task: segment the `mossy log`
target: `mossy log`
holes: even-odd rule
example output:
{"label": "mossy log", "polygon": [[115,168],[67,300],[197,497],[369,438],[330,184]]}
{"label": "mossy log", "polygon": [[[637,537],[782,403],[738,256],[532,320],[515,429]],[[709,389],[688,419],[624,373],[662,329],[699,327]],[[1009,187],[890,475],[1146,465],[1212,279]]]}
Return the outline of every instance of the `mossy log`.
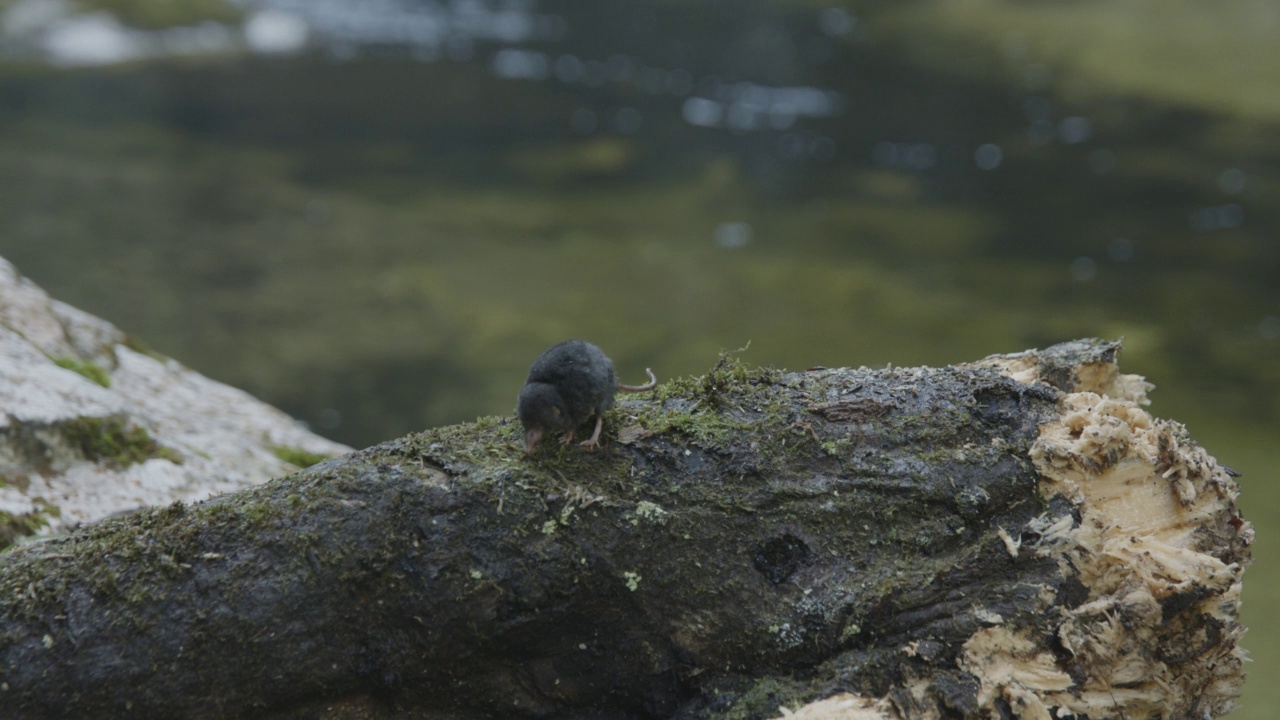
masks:
{"label": "mossy log", "polygon": [[650,399],[625,401],[608,415],[606,447],[594,452],[551,443],[525,458],[515,421],[505,417],[428,431],[338,458],[262,486],[193,505],[172,505],[105,522],[0,555],[0,705],[6,718],[126,717],[531,718],[765,718],[785,714],[832,718],[1203,718],[1226,713],[1242,682],[1238,596],[1252,531],[1235,510],[1236,483],[1176,423],[1153,419],[1138,407],[1150,385],[1116,370],[1117,342],[1082,341],[943,369],[820,369],[788,374],[723,361],[705,376],[663,384]]}

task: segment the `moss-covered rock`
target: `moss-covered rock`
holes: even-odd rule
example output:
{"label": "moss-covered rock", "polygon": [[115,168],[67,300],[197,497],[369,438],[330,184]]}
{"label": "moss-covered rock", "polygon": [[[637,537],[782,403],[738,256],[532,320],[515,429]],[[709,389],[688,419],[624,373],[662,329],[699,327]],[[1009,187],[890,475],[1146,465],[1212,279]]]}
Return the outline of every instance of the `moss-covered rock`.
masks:
{"label": "moss-covered rock", "polygon": [[53,358],[55,364],[63,368],[71,370],[106,388],[110,388],[111,382],[109,373],[98,364],[72,357]]}
{"label": "moss-covered rock", "polygon": [[47,525],[47,517],[42,513],[13,514],[5,512],[0,512],[0,549],[6,548],[19,538],[34,534]]}
{"label": "moss-covered rock", "polygon": [[160,446],[144,427],[129,424],[117,417],[97,418],[85,417],[72,420],[62,425],[63,435],[83,453],[86,459],[119,468],[142,462],[154,458],[162,458],[178,464],[182,462],[182,456],[174,450]]}

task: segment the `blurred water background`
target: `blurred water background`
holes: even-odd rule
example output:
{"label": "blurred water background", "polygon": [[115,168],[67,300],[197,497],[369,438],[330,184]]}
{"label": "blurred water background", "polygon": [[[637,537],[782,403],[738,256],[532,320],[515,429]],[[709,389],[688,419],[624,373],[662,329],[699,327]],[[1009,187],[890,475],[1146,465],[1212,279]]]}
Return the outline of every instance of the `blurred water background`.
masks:
{"label": "blurred water background", "polygon": [[1152,412],[1181,420],[1218,459],[1243,473],[1243,508],[1259,533],[1244,595],[1252,678],[1234,718],[1271,719],[1279,698],[1280,650],[1277,475],[1272,464],[1280,428],[1280,4],[1270,0],[1115,0],[1043,2],[1000,0],[700,0],[229,0],[0,0],[0,253],[58,298],[113,321],[157,350],[288,410],[320,433],[360,447],[428,426],[511,412],[528,365],[542,348],[565,337],[590,337],[614,357],[624,381],[703,373],[723,350],[743,348],[747,362],[785,367],[944,364],[1086,336],[1125,337],[1123,368],[1156,382]]}

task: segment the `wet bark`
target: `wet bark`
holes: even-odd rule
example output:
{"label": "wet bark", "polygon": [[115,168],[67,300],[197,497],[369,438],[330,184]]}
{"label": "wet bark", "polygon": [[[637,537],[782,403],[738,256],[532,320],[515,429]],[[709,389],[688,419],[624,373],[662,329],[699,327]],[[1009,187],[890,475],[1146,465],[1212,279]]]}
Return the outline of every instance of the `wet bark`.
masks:
{"label": "wet bark", "polygon": [[781,373],[723,362],[703,377],[667,383],[650,398],[626,400],[607,417],[604,448],[593,452],[550,444],[525,458],[518,425],[508,417],[434,430],[363,450],[253,489],[194,505],[153,509],[0,555],[0,706],[9,718],[118,717],[554,717],[559,718],[772,717],[778,709],[841,692],[886,698],[907,717],[979,717],[981,677],[960,668],[965,641],[996,622],[1047,637],[1056,632],[1053,607],[1077,607],[1089,591],[1053,556],[1010,550],[1034,539],[1037,518],[1073,522],[1074,504],[1062,496],[1045,497],[1029,450],[1080,366],[1114,363],[1115,345],[1096,342],[1057,347],[1034,360],[1052,382],[1024,384],[989,366]]}

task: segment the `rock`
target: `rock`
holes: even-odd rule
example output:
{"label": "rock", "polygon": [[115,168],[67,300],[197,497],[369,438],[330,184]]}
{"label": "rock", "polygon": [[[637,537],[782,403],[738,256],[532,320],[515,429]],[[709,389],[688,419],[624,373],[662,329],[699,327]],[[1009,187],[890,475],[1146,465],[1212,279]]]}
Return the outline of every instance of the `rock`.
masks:
{"label": "rock", "polygon": [[199,500],[252,485],[298,470],[297,464],[344,454],[351,449],[310,433],[284,412],[146,349],[110,323],[54,299],[0,257],[0,548],[23,535],[52,533],[145,506]]}

